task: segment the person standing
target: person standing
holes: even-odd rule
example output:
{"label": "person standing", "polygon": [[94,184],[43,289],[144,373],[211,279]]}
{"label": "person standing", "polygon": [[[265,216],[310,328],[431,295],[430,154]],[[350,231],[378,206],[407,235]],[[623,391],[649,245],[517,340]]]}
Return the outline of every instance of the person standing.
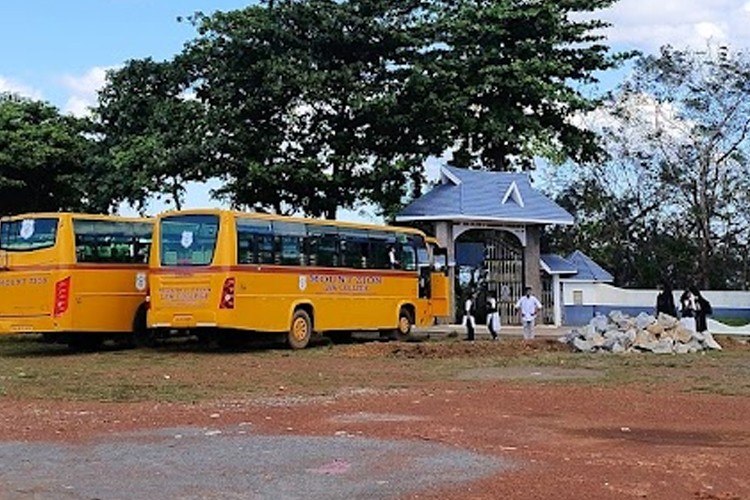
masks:
{"label": "person standing", "polygon": [[530,340],[534,338],[534,325],[537,313],[542,308],[542,304],[540,302],[532,293],[531,287],[525,287],[525,295],[518,300],[515,307],[520,313],[523,326],[523,334],[525,340]]}
{"label": "person standing", "polygon": [[691,294],[695,297],[696,308],[695,313],[695,320],[696,332],[703,333],[708,330],[707,323],[707,316],[712,315],[712,307],[709,301],[703,297],[700,291],[695,287],[691,287],[690,290]]}
{"label": "person standing", "polygon": [[493,340],[497,340],[500,329],[500,316],[498,308],[497,300],[493,297],[488,297],[488,308],[486,322],[488,330]]}
{"label": "person standing", "polygon": [[466,328],[467,336],[466,340],[471,341],[475,341],[475,319],[473,315],[474,307],[475,293],[470,293],[467,298],[464,304],[464,311],[463,324]]}
{"label": "person standing", "polygon": [[674,317],[677,317],[677,311],[675,305],[672,287],[668,282],[664,282],[661,291],[657,296],[656,305],[656,317],[661,313]]}
{"label": "person standing", "polygon": [[389,264],[391,269],[399,269],[400,267],[400,263],[397,257],[397,252],[395,247],[394,246],[390,246],[388,250],[388,252]]}
{"label": "person standing", "polygon": [[685,289],[680,298],[680,309],[681,317],[680,322],[684,327],[692,332],[697,332],[696,326],[696,320],[695,318],[698,305],[695,296],[690,289]]}

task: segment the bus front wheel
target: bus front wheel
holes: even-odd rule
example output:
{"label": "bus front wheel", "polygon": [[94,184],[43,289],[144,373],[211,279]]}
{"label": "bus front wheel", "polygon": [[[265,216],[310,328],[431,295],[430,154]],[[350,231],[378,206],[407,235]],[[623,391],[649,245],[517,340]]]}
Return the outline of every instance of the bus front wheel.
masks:
{"label": "bus front wheel", "polygon": [[407,341],[410,337],[413,323],[413,319],[411,313],[406,308],[402,308],[399,313],[399,317],[398,324],[397,328],[395,332],[396,339],[400,341]]}
{"label": "bus front wheel", "polygon": [[309,344],[312,334],[312,322],[308,313],[305,310],[297,309],[294,314],[291,323],[290,330],[287,337],[287,342],[292,349],[303,349]]}

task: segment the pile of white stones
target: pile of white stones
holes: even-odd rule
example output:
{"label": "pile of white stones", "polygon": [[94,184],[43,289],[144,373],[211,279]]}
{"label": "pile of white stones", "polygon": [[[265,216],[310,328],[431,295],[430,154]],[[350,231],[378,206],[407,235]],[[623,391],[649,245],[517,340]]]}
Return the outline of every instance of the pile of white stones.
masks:
{"label": "pile of white stones", "polygon": [[678,354],[691,353],[708,350],[721,350],[722,348],[709,332],[694,332],[686,327],[676,318],[660,313],[658,318],[643,312],[636,317],[628,316],[619,311],[612,311],[609,316],[597,315],[583,328],[575,329],[559,340],[570,345],[578,352],[611,352],[615,353],[636,352],[650,352],[662,354]]}

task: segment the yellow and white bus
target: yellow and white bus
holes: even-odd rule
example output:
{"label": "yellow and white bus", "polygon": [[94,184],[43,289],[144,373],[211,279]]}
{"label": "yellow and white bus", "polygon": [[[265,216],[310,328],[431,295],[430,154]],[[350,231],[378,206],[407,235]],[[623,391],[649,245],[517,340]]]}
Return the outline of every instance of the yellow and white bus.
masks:
{"label": "yellow and white bus", "polygon": [[167,212],[158,216],[150,260],[148,325],[159,337],[175,330],[205,335],[217,333],[219,340],[231,344],[247,339],[247,332],[282,332],[291,348],[305,348],[314,334],[332,334],[356,331],[378,331],[392,333],[403,339],[410,335],[413,324],[428,325],[433,323],[436,309],[446,308],[446,297],[436,296],[434,290],[448,291],[444,282],[435,287],[435,281],[445,281],[445,274],[433,271],[425,235],[414,229],[206,209]]}
{"label": "yellow and white bus", "polygon": [[43,333],[48,340],[66,343],[74,347],[97,347],[107,336],[130,340],[132,333],[145,331],[145,300],[147,289],[148,258],[153,230],[153,220],[70,213],[34,213],[0,218],[0,334]]}

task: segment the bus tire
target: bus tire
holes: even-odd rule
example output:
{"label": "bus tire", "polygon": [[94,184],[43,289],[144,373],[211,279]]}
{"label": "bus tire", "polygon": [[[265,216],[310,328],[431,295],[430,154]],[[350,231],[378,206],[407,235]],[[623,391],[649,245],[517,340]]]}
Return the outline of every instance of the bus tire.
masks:
{"label": "bus tire", "polygon": [[303,349],[308,345],[312,336],[312,322],[309,314],[302,309],[295,310],[287,337],[287,343],[291,349]]}
{"label": "bus tire", "polygon": [[401,341],[405,341],[411,339],[411,332],[413,324],[413,319],[411,314],[409,310],[404,307],[400,308],[399,316],[398,325],[395,331],[395,336],[396,340]]}

